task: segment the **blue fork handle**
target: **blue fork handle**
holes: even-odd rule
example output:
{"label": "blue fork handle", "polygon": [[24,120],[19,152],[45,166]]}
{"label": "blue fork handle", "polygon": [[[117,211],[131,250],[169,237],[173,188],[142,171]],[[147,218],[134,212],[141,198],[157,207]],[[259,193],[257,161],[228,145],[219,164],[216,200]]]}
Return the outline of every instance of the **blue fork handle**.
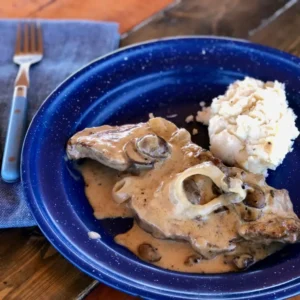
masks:
{"label": "blue fork handle", "polygon": [[27,94],[26,96],[27,88],[24,86],[15,87],[10,114],[8,127],[2,163],[1,174],[3,180],[10,183],[17,181],[20,177],[20,158],[21,152],[25,131],[26,126],[27,106]]}

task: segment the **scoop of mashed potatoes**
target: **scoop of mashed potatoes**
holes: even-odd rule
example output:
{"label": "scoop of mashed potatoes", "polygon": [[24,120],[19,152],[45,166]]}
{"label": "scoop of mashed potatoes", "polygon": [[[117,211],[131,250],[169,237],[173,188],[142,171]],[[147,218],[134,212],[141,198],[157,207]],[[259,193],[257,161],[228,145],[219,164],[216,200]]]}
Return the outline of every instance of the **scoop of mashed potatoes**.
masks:
{"label": "scoop of mashed potatoes", "polygon": [[[275,170],[278,165],[280,165],[288,152],[292,151],[293,141],[300,134],[295,124],[296,117],[293,111],[288,105],[286,97],[284,84],[277,81],[265,83],[261,81],[246,77],[244,80],[235,82],[229,86],[225,94],[214,99],[210,108],[209,125],[210,148],[214,155],[218,157],[224,162],[230,165],[237,165],[251,172],[266,175],[268,169]],[[198,113],[198,121],[202,117],[207,119],[208,110]]]}

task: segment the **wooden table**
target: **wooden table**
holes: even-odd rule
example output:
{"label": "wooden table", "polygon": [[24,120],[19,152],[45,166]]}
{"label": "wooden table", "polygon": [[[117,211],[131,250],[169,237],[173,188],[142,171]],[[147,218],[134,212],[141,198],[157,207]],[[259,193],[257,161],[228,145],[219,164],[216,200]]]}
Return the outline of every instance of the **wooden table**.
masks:
{"label": "wooden table", "polygon": [[[123,34],[121,44],[122,46],[150,39],[175,35],[215,35],[228,36],[246,39],[281,49],[296,55],[300,55],[300,3],[296,0],[184,0],[180,1],[164,0],[83,0],[9,0],[1,3],[0,17],[75,18],[116,21],[120,23],[120,30]],[[27,228],[25,229],[16,229],[0,230],[0,300],[17,299],[25,300],[30,299],[80,299],[84,298],[88,300],[103,299],[125,300],[134,298],[97,282],[75,268],[53,249],[37,228]]]}

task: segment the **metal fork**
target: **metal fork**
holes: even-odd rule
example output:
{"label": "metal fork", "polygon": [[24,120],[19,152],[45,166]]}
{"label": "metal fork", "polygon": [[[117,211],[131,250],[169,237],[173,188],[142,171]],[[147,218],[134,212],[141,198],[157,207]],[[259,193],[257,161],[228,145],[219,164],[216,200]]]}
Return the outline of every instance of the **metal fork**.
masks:
{"label": "metal fork", "polygon": [[20,176],[20,155],[26,127],[27,103],[27,90],[29,87],[29,72],[30,66],[42,60],[43,54],[43,46],[42,31],[39,23],[33,22],[27,22],[18,25],[15,49],[15,53],[13,59],[14,63],[19,64],[19,70],[15,81],[15,85],[11,108],[7,133],[4,152],[1,171],[2,179],[7,182],[14,182],[18,180]]}

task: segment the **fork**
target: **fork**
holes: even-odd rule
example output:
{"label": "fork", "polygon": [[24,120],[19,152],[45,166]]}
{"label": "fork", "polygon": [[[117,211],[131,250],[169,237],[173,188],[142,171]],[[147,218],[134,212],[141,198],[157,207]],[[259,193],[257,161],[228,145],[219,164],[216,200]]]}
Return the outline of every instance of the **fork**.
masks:
{"label": "fork", "polygon": [[20,176],[20,157],[26,126],[27,104],[27,91],[29,87],[29,72],[30,66],[42,60],[43,56],[43,45],[42,32],[40,24],[35,22],[27,22],[18,25],[15,47],[15,53],[12,60],[20,67],[16,78],[8,126],[3,157],[1,172],[2,179],[7,182],[14,182],[18,180]]}

